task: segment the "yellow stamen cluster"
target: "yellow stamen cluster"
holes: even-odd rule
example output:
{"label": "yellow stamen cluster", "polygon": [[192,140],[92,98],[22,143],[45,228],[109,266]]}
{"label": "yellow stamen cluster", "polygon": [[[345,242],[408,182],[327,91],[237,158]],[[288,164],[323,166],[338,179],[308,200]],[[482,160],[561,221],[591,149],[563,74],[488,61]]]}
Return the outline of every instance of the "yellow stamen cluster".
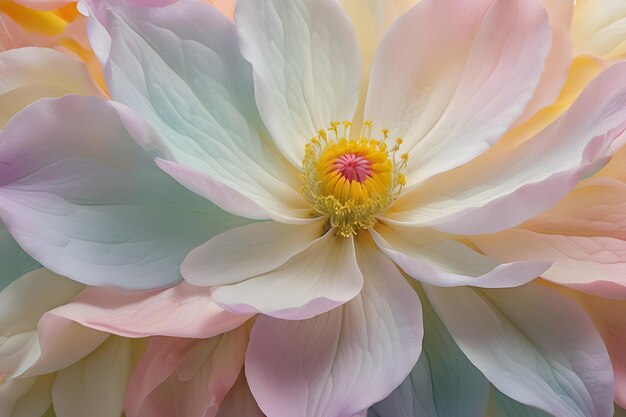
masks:
{"label": "yellow stamen cluster", "polygon": [[[321,130],[305,147],[305,156],[303,160],[303,170],[306,184],[302,191],[303,195],[314,204],[315,212],[320,215],[328,216],[327,227],[335,229],[337,235],[345,237],[353,236],[361,229],[369,229],[375,225],[376,217],[384,213],[397,198],[406,182],[402,171],[407,164],[408,154],[397,155],[403,139],[398,138],[390,149],[387,144],[389,131],[381,130],[382,137],[378,139],[372,137],[372,121],[365,121],[363,130],[357,139],[351,139],[351,122],[345,121],[342,123],[333,121],[327,130]],[[346,155],[357,158],[367,165],[367,176],[362,180],[347,178],[337,167],[337,161]]]}

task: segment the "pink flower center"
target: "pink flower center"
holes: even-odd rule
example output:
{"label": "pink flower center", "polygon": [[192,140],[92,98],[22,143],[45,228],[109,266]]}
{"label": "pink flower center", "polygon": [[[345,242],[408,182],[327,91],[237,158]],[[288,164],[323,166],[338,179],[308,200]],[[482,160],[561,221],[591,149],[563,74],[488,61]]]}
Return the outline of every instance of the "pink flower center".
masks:
{"label": "pink flower center", "polygon": [[371,162],[362,156],[351,153],[347,153],[337,158],[332,165],[335,171],[339,173],[349,181],[357,181],[361,183],[365,181],[372,173]]}

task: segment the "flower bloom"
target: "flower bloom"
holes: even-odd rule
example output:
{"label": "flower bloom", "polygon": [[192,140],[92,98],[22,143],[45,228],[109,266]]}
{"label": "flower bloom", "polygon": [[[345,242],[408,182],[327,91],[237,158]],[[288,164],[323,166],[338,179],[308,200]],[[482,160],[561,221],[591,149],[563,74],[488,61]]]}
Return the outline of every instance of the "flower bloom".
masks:
{"label": "flower bloom", "polygon": [[[13,117],[0,134],[0,216],[21,246],[46,268],[85,284],[143,290],[179,285],[158,293],[165,305],[180,305],[184,310],[173,328],[180,332],[196,318],[179,298],[184,288],[216,303],[229,314],[244,321],[256,314],[245,356],[245,377],[261,410],[270,417],[355,417],[372,405],[379,416],[419,402],[427,415],[447,404],[452,409],[484,413],[492,383],[496,399],[508,397],[556,416],[611,416],[613,411],[613,377],[608,353],[592,321],[577,304],[550,287],[530,282],[550,268],[552,259],[501,261],[477,251],[470,237],[509,229],[555,205],[610,152],[612,143],[626,128],[626,65],[618,63],[599,74],[555,122],[519,141],[497,141],[527,116],[545,81],[544,63],[554,60],[555,25],[541,3],[533,1],[476,0],[468,2],[423,0],[396,21],[383,38],[367,72],[368,89],[361,89],[362,54],[350,19],[334,0],[239,0],[234,23],[209,5],[185,1],[161,8],[111,8],[105,18],[94,13],[93,45],[104,65],[108,90],[113,101],[77,96],[40,100]],[[171,392],[186,369],[206,370],[194,353],[214,348],[213,342],[183,341],[160,343],[154,338],[129,385],[126,414],[154,413],[165,392]],[[69,307],[73,321],[94,325],[99,320],[88,317],[99,301],[87,295],[86,309]],[[124,336],[131,300],[121,305],[115,332]],[[175,366],[150,376],[151,364],[173,354]],[[420,385],[441,386],[458,397],[414,391]],[[105,303],[99,316],[115,319],[114,306]],[[208,360],[206,381],[221,375]],[[227,380],[234,385],[241,367],[233,366]],[[185,387],[181,398],[194,397],[193,387]]]}

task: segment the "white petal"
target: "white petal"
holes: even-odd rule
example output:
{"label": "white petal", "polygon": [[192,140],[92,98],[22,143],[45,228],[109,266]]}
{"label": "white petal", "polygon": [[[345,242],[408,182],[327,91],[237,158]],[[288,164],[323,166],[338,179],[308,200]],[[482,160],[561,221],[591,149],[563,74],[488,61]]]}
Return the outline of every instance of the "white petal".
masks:
{"label": "white petal", "polygon": [[506,395],[524,404],[533,406],[557,416],[596,417],[611,417],[613,412],[613,374],[607,351],[598,333],[590,319],[574,301],[559,294],[556,290],[537,284],[527,284],[526,286],[510,289],[476,290],[464,287],[444,288],[425,286],[426,292],[434,308],[450,333],[469,360],[486,376],[495,387]]}
{"label": "white petal", "polygon": [[426,229],[411,229],[400,227],[389,227],[381,224],[370,232],[380,249],[388,256],[410,276],[425,283],[444,287],[464,285],[492,288],[512,287],[524,284],[533,280],[547,270],[551,266],[550,262],[519,262],[503,263],[475,251],[469,247],[445,235]]}
{"label": "white petal", "polygon": [[239,0],[236,9],[236,18],[242,54],[253,65],[255,96],[259,111],[275,142],[284,155],[297,166],[301,165],[304,154],[304,145],[322,129],[326,129],[331,121],[351,120],[357,105],[361,72],[360,53],[352,25],[339,4],[333,0],[295,0],[287,2],[278,0]]}
{"label": "white petal", "polygon": [[303,251],[315,240],[323,234],[323,227],[321,222],[309,226],[288,225],[270,221],[256,223],[227,231],[213,238],[206,243],[196,248],[189,253],[181,266],[181,272],[185,280],[195,285],[210,286],[231,284],[269,272],[277,268],[296,255]]}

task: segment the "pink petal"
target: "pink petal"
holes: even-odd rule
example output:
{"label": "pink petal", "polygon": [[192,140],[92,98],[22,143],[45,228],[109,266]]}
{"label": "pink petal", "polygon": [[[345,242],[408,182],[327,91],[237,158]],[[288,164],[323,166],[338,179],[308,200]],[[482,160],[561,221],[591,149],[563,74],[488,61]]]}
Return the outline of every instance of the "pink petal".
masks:
{"label": "pink petal", "polygon": [[132,374],[128,389],[124,408],[127,417],[212,417],[217,413],[218,407],[234,384],[242,368],[249,329],[245,326],[230,332],[205,340],[156,337],[152,339],[145,353]]}
{"label": "pink petal", "polygon": [[302,321],[280,320],[264,316],[259,317],[253,329],[246,359],[246,374],[252,392],[262,410],[269,417],[352,417],[388,395],[408,374],[415,364],[420,353],[423,333],[419,298],[393,264],[369,242],[359,245],[359,265],[365,276],[365,286],[358,296],[346,304],[318,317]]}
{"label": "pink petal", "polygon": [[613,300],[580,294],[576,296],[581,304],[594,320],[594,323],[602,336],[607,348],[612,363],[615,381],[615,402],[622,407],[626,407],[626,317],[624,313],[626,310],[626,302]]}
{"label": "pink petal", "polygon": [[212,302],[209,296],[210,288],[198,287],[183,282],[169,289],[142,292],[102,287],[88,287],[70,303],[54,310],[50,314],[77,322],[87,327],[127,337],[143,337],[157,335],[196,338],[209,338],[237,328],[250,318],[250,315],[235,315],[225,311]]}
{"label": "pink petal", "polygon": [[379,129],[388,129],[392,137],[402,136],[405,141],[403,147],[410,155],[406,172],[409,185],[423,182],[428,178],[466,163],[491,147],[521,115],[532,96],[540,78],[551,41],[550,25],[547,14],[539,2],[523,0],[481,0],[460,2],[456,0],[423,0],[396,21],[384,37],[373,64],[364,118],[373,120]]}
{"label": "pink petal", "polygon": [[593,80],[564,115],[534,137],[511,149],[504,146],[482,155],[473,162],[429,180],[426,184],[405,191],[387,215],[390,221],[413,226],[427,225],[448,233],[467,234],[481,234],[499,231],[516,225],[550,208],[568,193],[609,146],[626,128],[626,63],[613,65]]}
{"label": "pink petal", "polygon": [[242,370],[235,384],[231,389],[220,405],[218,413],[215,417],[265,417],[251,393],[246,380],[245,374]]}

